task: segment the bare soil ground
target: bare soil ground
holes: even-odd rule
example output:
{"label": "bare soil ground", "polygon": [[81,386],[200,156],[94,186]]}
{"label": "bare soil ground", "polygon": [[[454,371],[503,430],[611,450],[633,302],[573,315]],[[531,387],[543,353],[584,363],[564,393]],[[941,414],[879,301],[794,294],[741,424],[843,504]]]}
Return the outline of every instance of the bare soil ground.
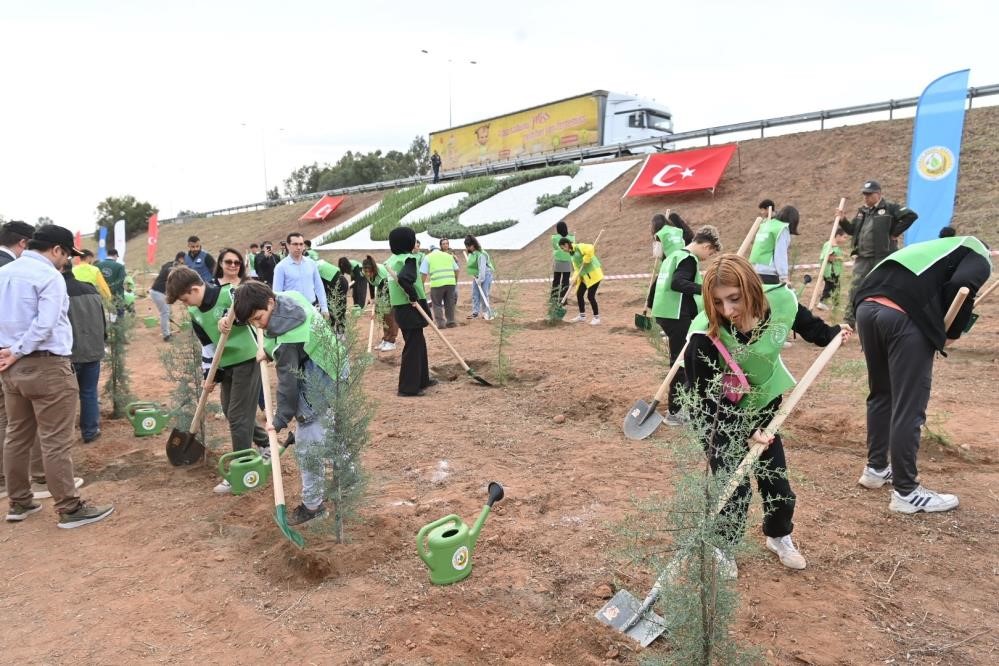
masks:
{"label": "bare soil ground", "polygon": [[[164,455],[165,435],[140,440],[125,421],[105,420],[100,441],[73,449],[85,499],[116,504],[111,519],[74,531],[57,530],[51,506],[20,524],[0,525],[0,556],[7,564],[0,600],[0,653],[15,663],[62,664],[182,663],[489,664],[561,664],[632,663],[668,649],[662,640],[645,652],[594,619],[608,587],[645,594],[655,573],[630,563],[615,527],[634,512],[633,500],[671,492],[674,472],[667,450],[675,434],[663,427],[654,439],[635,443],[621,436],[621,419],[635,400],[652,395],[664,372],[646,338],[631,327],[647,283],[609,280],[600,290],[603,325],[542,325],[545,285],[525,283],[514,298],[525,316],[509,350],[515,374],[506,388],[482,389],[460,373],[445,348],[428,333],[432,367],[445,381],[418,400],[395,397],[399,352],[381,355],[366,381],[378,405],[364,463],[372,478],[363,523],[348,528],[350,543],[339,546],[313,531],[303,552],[284,540],[273,521],[270,488],[239,497],[213,495],[213,467],[171,468]],[[856,343],[845,346],[786,427],[792,484],[798,496],[795,537],[810,565],[803,572],[786,571],[761,545],[758,517],[746,528],[750,551],[739,561],[741,603],[733,633],[777,664],[990,664],[996,662],[999,588],[999,477],[994,388],[999,380],[999,327],[994,299],[973,332],[937,363],[920,464],[929,487],[959,493],[962,507],[948,514],[907,517],[887,512],[888,492],[864,490],[855,484],[865,460],[865,366]],[[633,174],[626,175],[567,219],[583,241],[606,229],[599,251],[610,275],[649,270],[648,218],[671,205],[694,224],[716,223],[729,247],[738,246],[764,195],[800,206],[804,217],[798,262],[814,261],[840,195],[856,206],[861,181],[878,177],[890,199],[903,192],[912,121],[895,121],[743,143],[717,194],[618,202]],[[432,587],[414,548],[418,527],[450,512],[475,520],[489,480],[501,481],[508,493],[484,526],[470,578],[454,586]],[[995,187],[999,109],[973,110],[968,117],[956,222],[994,244],[999,192]],[[209,248],[277,237],[296,227],[301,206],[165,226],[161,234],[161,258],[195,232]],[[141,399],[166,401],[158,329],[136,328],[129,359],[134,390]],[[468,287],[461,287],[461,326],[447,333],[472,366],[489,379],[496,373],[495,322],[466,322]],[[502,277],[544,277],[551,262],[547,237],[518,253],[497,257]],[[799,376],[819,351],[801,342],[786,351],[787,364]],[[285,482],[291,507],[299,500],[294,458],[286,456]],[[381,195],[352,199],[358,211]],[[142,235],[133,241],[132,257],[146,245]],[[141,314],[153,311],[142,298]]]}

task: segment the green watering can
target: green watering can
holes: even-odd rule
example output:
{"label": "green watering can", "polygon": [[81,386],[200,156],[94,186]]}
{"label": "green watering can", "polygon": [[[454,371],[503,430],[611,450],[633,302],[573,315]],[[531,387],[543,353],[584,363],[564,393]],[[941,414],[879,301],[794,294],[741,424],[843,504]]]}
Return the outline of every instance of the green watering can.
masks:
{"label": "green watering can", "polygon": [[458,582],[469,576],[472,570],[472,556],[478,536],[494,502],[502,499],[504,495],[503,487],[497,482],[490,482],[488,486],[488,502],[483,508],[474,525],[470,528],[458,516],[453,514],[439,519],[422,527],[417,536],[417,553],[430,569],[430,579],[433,584],[444,585]]}
{"label": "green watering can", "polygon": [[129,403],[126,407],[126,415],[132,424],[135,436],[140,437],[156,435],[160,434],[166,427],[171,414],[163,410],[154,402],[141,401]]}
{"label": "green watering can", "polygon": [[[218,469],[219,475],[229,482],[232,495],[240,495],[266,485],[270,478],[272,468],[270,460],[265,458],[257,451],[251,448],[230,452],[223,455],[219,458]],[[284,452],[285,446],[279,449],[279,455]]]}

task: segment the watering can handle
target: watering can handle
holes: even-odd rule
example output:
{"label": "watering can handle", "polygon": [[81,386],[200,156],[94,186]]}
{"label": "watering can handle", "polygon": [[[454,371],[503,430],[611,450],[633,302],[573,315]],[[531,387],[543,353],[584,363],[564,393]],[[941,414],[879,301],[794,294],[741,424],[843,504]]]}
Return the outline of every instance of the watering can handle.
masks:
{"label": "watering can handle", "polygon": [[417,551],[420,558],[429,566],[430,564],[430,555],[426,551],[424,547],[424,542],[427,534],[433,529],[439,526],[452,522],[457,524],[461,522],[461,518],[455,514],[451,514],[434,521],[422,527],[417,534]]}
{"label": "watering can handle", "polygon": [[242,450],[233,451],[223,454],[220,458],[218,464],[218,471],[220,476],[225,477],[228,470],[227,468],[232,460],[247,457],[260,457],[260,454],[256,451],[252,449],[240,449]]}
{"label": "watering can handle", "polygon": [[139,401],[130,403],[126,407],[126,414],[128,418],[132,418],[139,409],[150,407],[154,408],[158,407],[156,403],[147,401]]}

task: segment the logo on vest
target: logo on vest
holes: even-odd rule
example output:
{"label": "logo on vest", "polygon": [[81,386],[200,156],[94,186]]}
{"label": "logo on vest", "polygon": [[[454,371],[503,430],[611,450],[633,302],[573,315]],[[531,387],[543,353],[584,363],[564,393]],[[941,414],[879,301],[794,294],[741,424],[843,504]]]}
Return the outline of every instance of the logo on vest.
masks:
{"label": "logo on vest", "polygon": [[777,345],[782,345],[787,339],[789,332],[789,330],[787,326],[783,324],[774,324],[769,331],[773,342]]}
{"label": "logo on vest", "polygon": [[921,152],[916,161],[916,167],[919,174],[924,180],[935,181],[940,180],[946,177],[952,172],[956,162],[953,152],[945,146],[933,146]]}

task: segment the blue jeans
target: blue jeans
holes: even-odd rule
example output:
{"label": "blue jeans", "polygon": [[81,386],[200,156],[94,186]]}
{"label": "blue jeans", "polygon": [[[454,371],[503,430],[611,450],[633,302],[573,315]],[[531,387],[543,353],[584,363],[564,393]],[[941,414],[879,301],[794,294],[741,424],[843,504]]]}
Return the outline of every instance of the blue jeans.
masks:
{"label": "blue jeans", "polygon": [[80,402],[80,427],[82,435],[86,440],[93,437],[100,431],[100,413],[98,395],[98,385],[101,365],[100,361],[85,363],[73,363],[79,388]]}
{"label": "blue jeans", "polygon": [[482,279],[481,288],[481,294],[479,288],[474,283],[472,286],[472,314],[478,314],[482,311],[488,311],[491,315],[491,308],[487,308],[483,299],[483,295],[488,302],[491,285],[493,279],[493,275],[491,272],[479,277]]}

